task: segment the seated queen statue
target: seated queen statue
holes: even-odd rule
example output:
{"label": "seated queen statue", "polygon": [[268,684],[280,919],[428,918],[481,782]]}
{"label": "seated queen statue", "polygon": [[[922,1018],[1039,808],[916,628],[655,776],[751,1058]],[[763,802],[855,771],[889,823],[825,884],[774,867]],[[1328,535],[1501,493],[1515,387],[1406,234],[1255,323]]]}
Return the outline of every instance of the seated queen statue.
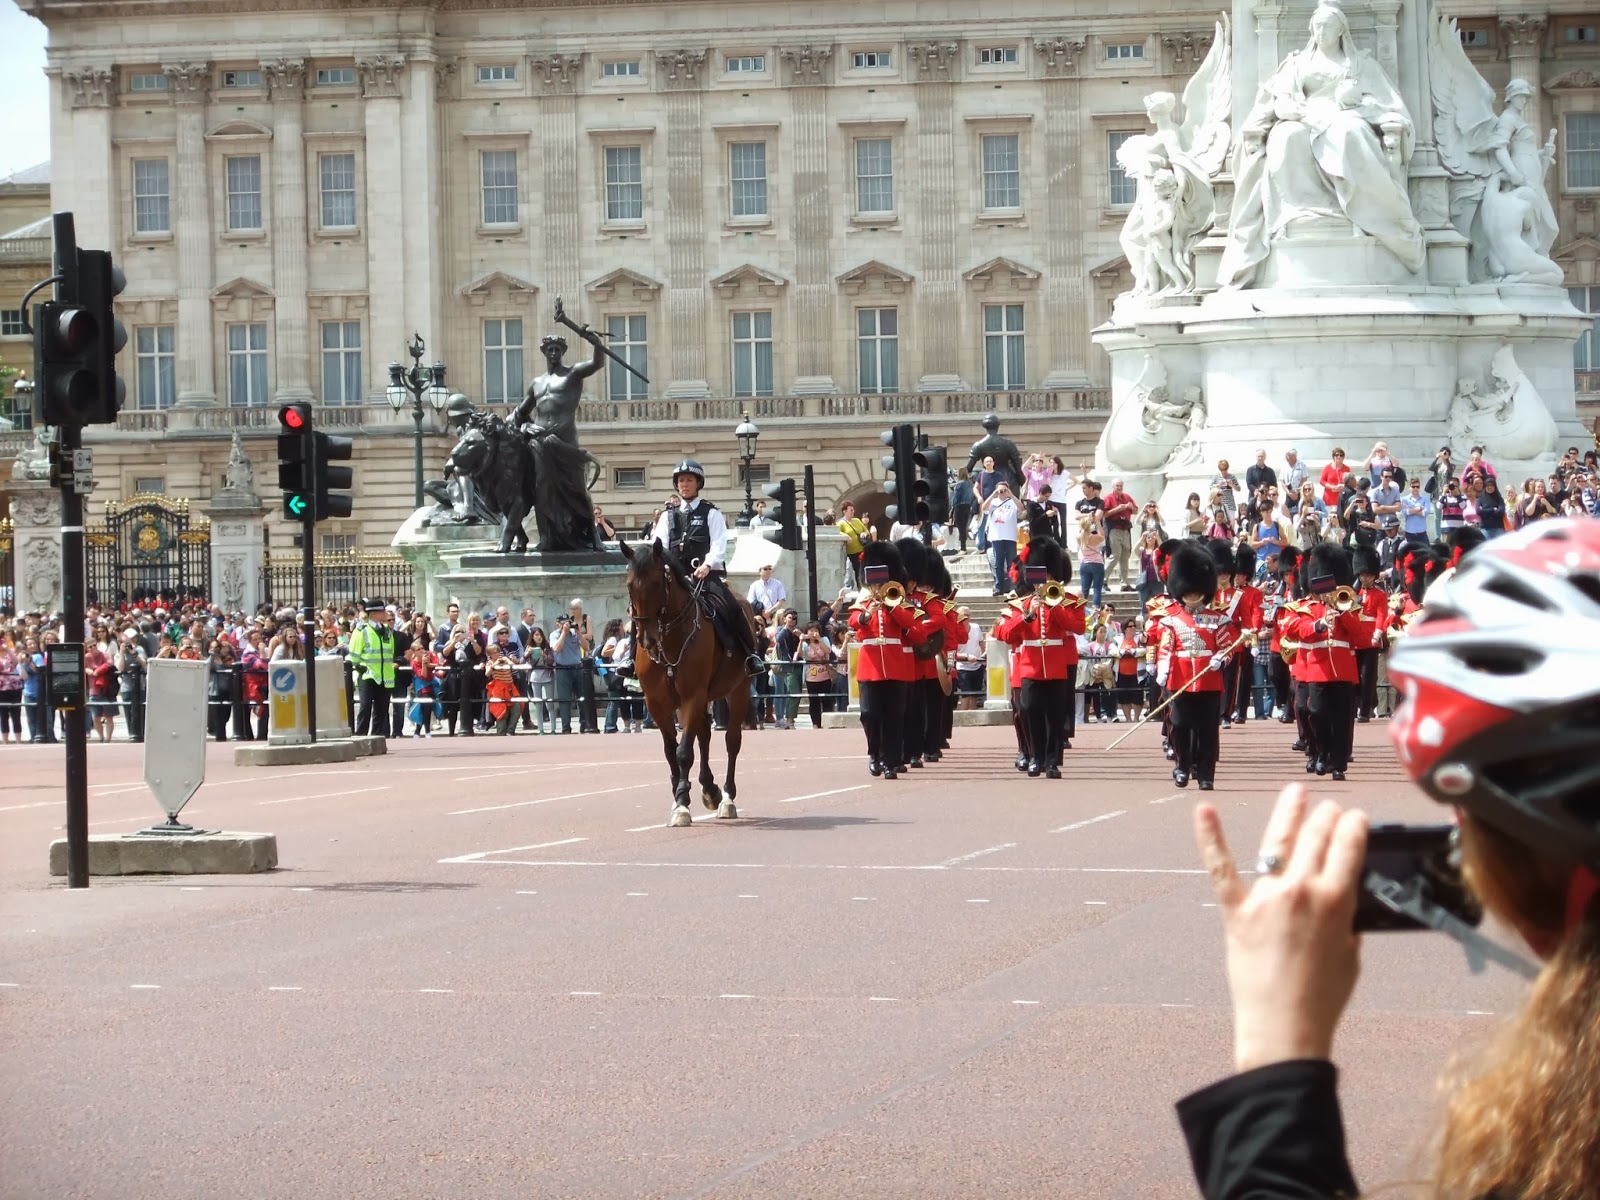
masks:
{"label": "seated queen statue", "polygon": [[1420,269],[1424,255],[1422,235],[1406,191],[1404,165],[1412,154],[1413,124],[1402,97],[1377,61],[1354,45],[1348,21],[1335,0],[1321,0],[1310,21],[1310,37],[1304,49],[1289,54],[1258,91],[1255,104],[1241,129],[1234,159],[1235,195],[1228,241],[1219,269],[1219,281],[1223,287],[1248,287],[1276,241],[1293,221],[1311,218],[1343,218],[1388,249],[1410,272]]}

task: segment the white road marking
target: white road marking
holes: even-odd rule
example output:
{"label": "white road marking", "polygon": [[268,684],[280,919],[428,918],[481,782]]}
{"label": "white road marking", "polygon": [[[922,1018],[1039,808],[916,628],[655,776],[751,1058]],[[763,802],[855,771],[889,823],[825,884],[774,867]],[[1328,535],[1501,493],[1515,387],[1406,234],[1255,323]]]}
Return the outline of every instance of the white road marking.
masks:
{"label": "white road marking", "polygon": [[[648,825],[629,828],[624,832],[643,832],[671,827],[668,821],[664,821]],[[718,815],[717,810],[708,810],[691,814],[691,822],[697,822],[716,819]]]}
{"label": "white road marking", "polygon": [[1116,810],[1118,811],[1103,814],[1051,830],[1050,833],[1064,833],[1082,828],[1126,814],[1126,810]]}
{"label": "white road marking", "polygon": [[754,998],[751,994],[723,994],[718,998],[725,999],[749,999]]}
{"label": "white road marking", "polygon": [[603,993],[596,991],[571,991],[568,995],[575,996],[601,996]]}
{"label": "white road marking", "polygon": [[134,990],[159,990],[162,985],[148,984],[134,984],[129,987]]}
{"label": "white road marking", "polygon": [[1181,1009],[1191,1008],[1195,1005],[1189,1004],[1167,1003],[1163,1003],[1159,1006],[1164,1008]]}
{"label": "white road marking", "polygon": [[755,899],[760,897],[756,894],[739,894],[736,898],[743,899]]}
{"label": "white road marking", "polygon": [[205,890],[203,887],[191,885],[185,885],[180,887],[180,890],[192,891],[196,891],[196,892]]}
{"label": "white road marking", "polygon": [[940,868],[947,868],[1007,849],[1015,847],[1018,843],[1006,843],[993,846],[949,859],[937,864]]}
{"label": "white road marking", "polygon": [[377,786],[339,791],[305,796],[293,796],[261,801],[257,801],[258,805],[273,805],[291,802],[307,801],[341,797],[390,790],[390,785],[379,785]]}
{"label": "white road marking", "polygon": [[895,1002],[899,999],[895,997],[879,996],[871,996],[867,998],[871,1001]]}
{"label": "white road marking", "polygon": [[18,988],[22,985],[12,982],[0,983],[0,987],[7,988]]}
{"label": "white road marking", "polygon": [[1155,805],[1164,804],[1172,800],[1181,798],[1181,794],[1174,794],[1149,801],[1150,805]]}
{"label": "white road marking", "polygon": [[1040,1001],[1027,999],[1015,999],[1011,1002],[1015,1005],[1032,1006],[1040,1004]]}
{"label": "white road marking", "polygon": [[782,803],[788,803],[869,789],[871,785],[862,784],[853,786],[834,789],[819,792],[784,798],[778,802]]}
{"label": "white road marking", "polygon": [[454,989],[432,988],[419,988],[419,993],[436,994],[453,994]]}
{"label": "white road marking", "polygon": [[488,812],[504,811],[524,807],[540,805],[557,801],[604,795],[639,789],[656,785],[649,783],[636,784],[556,796],[506,804],[450,811],[444,815],[467,815]]}
{"label": "white road marking", "polygon": [[[858,864],[660,861],[626,860],[513,860],[493,858],[472,858],[466,860],[468,865],[487,865],[586,868],[650,868],[695,869],[914,872],[968,871],[975,872],[1064,874],[1077,873],[1103,873],[1157,875],[1206,875],[1202,868],[1165,868],[965,865],[952,868],[919,864]],[[461,862],[457,859],[440,862]]]}
{"label": "white road marking", "polygon": [[534,895],[538,894],[537,891],[527,890],[520,890],[515,893],[521,895]]}
{"label": "white road marking", "polygon": [[965,901],[970,904],[985,904],[990,902],[989,899],[983,898],[974,898]]}
{"label": "white road marking", "polygon": [[861,902],[874,901],[876,897],[860,896],[854,896],[852,900]]}
{"label": "white road marking", "polygon": [[499,771],[491,773],[462,777],[452,782],[465,782],[501,778],[516,775],[526,774],[533,768],[521,768],[519,769]]}
{"label": "white road marking", "polygon": [[296,892],[312,892],[316,889],[306,886],[298,886],[291,889]]}
{"label": "white road marking", "polygon": [[1083,903],[1089,906],[1105,906],[1108,902],[1101,900],[1088,900]]}
{"label": "white road marking", "polygon": [[1466,1010],[1466,1015],[1488,1016],[1495,1015],[1493,1012],[1486,1010]]}
{"label": "white road marking", "polygon": [[56,800],[44,801],[0,807],[0,812],[11,812],[64,805],[64,800],[58,799]]}
{"label": "white road marking", "polygon": [[299,986],[269,986],[268,990],[278,992],[294,992],[304,990]]}
{"label": "white road marking", "polygon": [[626,894],[629,897],[647,897],[649,893],[639,892],[630,892]]}
{"label": "white road marking", "polygon": [[507,848],[500,850],[490,850],[439,860],[440,864],[452,864],[479,861],[490,855],[553,847],[578,843],[588,840],[582,836],[548,842]]}

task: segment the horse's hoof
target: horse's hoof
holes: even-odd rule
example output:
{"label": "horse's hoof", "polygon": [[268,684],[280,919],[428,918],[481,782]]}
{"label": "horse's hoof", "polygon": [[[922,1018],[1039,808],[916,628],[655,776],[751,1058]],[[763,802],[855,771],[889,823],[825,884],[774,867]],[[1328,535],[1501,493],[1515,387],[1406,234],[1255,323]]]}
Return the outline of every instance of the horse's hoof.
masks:
{"label": "horse's hoof", "polygon": [[692,814],[688,806],[680,804],[674,807],[669,823],[669,827],[684,827],[691,826],[693,822]]}
{"label": "horse's hoof", "polygon": [[723,799],[720,789],[714,784],[702,790],[702,804],[709,810],[717,810]]}
{"label": "horse's hoof", "polygon": [[717,819],[732,820],[737,819],[739,814],[733,800],[726,800],[721,803],[717,810]]}

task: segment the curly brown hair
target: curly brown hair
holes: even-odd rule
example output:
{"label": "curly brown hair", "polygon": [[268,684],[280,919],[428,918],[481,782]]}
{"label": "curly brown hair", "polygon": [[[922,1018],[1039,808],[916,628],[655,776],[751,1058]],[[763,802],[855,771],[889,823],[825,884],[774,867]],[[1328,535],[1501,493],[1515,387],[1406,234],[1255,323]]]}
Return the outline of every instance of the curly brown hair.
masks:
{"label": "curly brown hair", "polygon": [[1516,914],[1518,927],[1533,945],[1552,949],[1521,1010],[1491,1041],[1477,1061],[1460,1063],[1439,1142],[1433,1196],[1438,1200],[1491,1196],[1532,1200],[1573,1200],[1600,1195],[1600,998],[1600,898],[1593,900],[1575,927],[1565,931],[1566,901],[1574,867],[1555,863],[1468,816],[1462,826],[1467,878],[1488,907],[1499,914]]}

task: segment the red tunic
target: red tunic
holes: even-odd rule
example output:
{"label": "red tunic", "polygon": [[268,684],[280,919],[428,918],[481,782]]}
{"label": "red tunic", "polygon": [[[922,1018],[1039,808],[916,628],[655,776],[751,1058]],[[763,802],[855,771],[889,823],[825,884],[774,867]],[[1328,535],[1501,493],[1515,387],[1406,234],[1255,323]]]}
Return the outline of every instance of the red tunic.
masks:
{"label": "red tunic", "polygon": [[1016,650],[1014,665],[1018,679],[1064,680],[1071,678],[1078,661],[1076,636],[1086,631],[1085,601],[1069,594],[1062,603],[1053,607],[1041,603],[1031,596],[1013,605],[997,626],[996,635]]}
{"label": "red tunic", "polygon": [[[1358,609],[1343,614],[1329,608],[1320,600],[1311,600],[1304,604],[1286,629],[1286,636],[1299,644],[1295,662],[1302,672],[1298,677],[1307,682],[1358,682],[1359,675],[1354,652],[1370,637],[1370,627]],[[1327,620],[1327,628],[1320,632],[1314,627],[1319,619]]]}
{"label": "red tunic", "polygon": [[926,635],[911,605],[905,602],[891,609],[875,603],[852,607],[848,623],[861,647],[857,663],[857,679],[862,682],[912,682],[916,677],[916,667],[911,646],[926,641]]}
{"label": "red tunic", "polygon": [[1361,599],[1361,611],[1369,629],[1368,640],[1357,649],[1367,649],[1381,647],[1384,643],[1384,636],[1389,624],[1389,595],[1379,587],[1374,586],[1363,589],[1360,593]]}
{"label": "red tunic", "polygon": [[1173,692],[1186,689],[1190,692],[1220,692],[1224,688],[1221,671],[1209,669],[1219,650],[1229,642],[1221,640],[1227,629],[1227,621],[1215,613],[1192,614],[1180,604],[1169,607],[1160,620],[1160,639],[1157,656],[1157,679]]}

